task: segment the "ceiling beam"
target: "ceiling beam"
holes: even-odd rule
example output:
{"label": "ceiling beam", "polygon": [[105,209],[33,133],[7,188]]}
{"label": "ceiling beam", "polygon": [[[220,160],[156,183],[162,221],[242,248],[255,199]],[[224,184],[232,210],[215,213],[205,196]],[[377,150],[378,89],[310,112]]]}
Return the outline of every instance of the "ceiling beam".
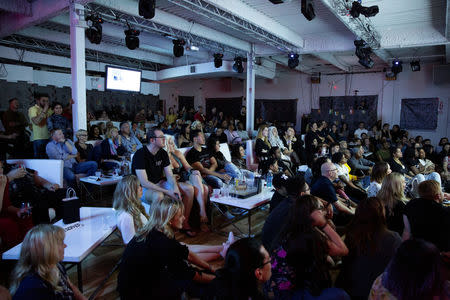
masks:
{"label": "ceiling beam", "polygon": [[6,11],[6,12],[18,14],[27,16],[31,16],[32,14],[32,4],[27,0],[15,0],[13,1],[0,1],[0,10]]}
{"label": "ceiling beam", "polygon": [[[173,58],[156,54],[146,51],[138,49],[134,50],[129,50],[121,45],[119,46],[116,44],[108,44],[104,42],[98,45],[96,44],[92,44],[88,41],[86,41],[86,48],[89,49],[101,52],[108,53],[125,57],[128,57],[139,60],[150,61],[166,65],[173,65]],[[43,28],[37,27],[31,27],[23,30],[17,33],[19,35],[67,45],[70,45],[70,36],[62,32],[58,32],[51,30]]]}
{"label": "ceiling beam", "polygon": [[[18,17],[16,13],[9,13],[3,14],[0,20],[0,38],[2,38],[15,33],[25,28],[44,22],[53,17],[67,10],[68,10],[71,1],[49,0],[41,0],[31,2],[32,8],[31,7],[32,15],[30,16],[23,15]],[[77,2],[83,5],[94,0],[77,0]],[[13,1],[1,1],[4,2],[16,2],[15,0]]]}
{"label": "ceiling beam", "polygon": [[[263,58],[281,65],[286,68],[288,68],[288,57],[286,56],[275,56],[268,58]],[[299,55],[299,64],[295,69],[291,69],[289,70],[296,71],[297,71],[308,74],[312,74],[313,73],[311,68],[307,67],[302,64],[302,55]]]}
{"label": "ceiling beam", "polygon": [[335,57],[333,53],[314,53],[313,55],[317,57],[322,60],[326,61],[330,63],[337,68],[341,70],[346,72],[350,72],[350,66],[349,66],[338,61],[336,57]]}
{"label": "ceiling beam", "polygon": [[180,17],[168,13],[158,9],[156,9],[155,16],[152,20],[146,20],[139,16],[138,11],[138,2],[131,0],[97,0],[96,3],[104,7],[121,12],[129,16],[131,16],[142,22],[149,23],[149,24],[154,23],[169,27],[192,35],[234,48],[245,52],[249,52],[251,48],[251,44],[247,42],[224,33],[210,28],[197,23],[188,21]]}
{"label": "ceiling beam", "polygon": [[282,25],[271,18],[248,5],[242,1],[238,0],[168,0],[169,2],[184,8],[193,12],[211,19],[221,24],[246,34],[253,39],[256,39],[277,49],[286,52],[297,52],[304,47],[304,39],[294,31]]}

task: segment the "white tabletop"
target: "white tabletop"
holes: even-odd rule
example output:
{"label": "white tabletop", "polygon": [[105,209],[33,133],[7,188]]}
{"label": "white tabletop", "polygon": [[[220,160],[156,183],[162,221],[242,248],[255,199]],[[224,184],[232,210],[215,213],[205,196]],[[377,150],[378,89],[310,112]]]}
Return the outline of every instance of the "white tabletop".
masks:
{"label": "white tabletop", "polygon": [[[115,212],[112,208],[94,207],[80,207],[80,221],[70,224],[64,224],[62,220],[59,221],[54,224],[65,229],[66,233],[65,240],[66,245],[63,262],[80,262],[108,237],[116,228],[116,223]],[[6,260],[17,260],[20,255],[21,243],[2,254],[2,258]]]}
{"label": "white tabletop", "polygon": [[271,190],[266,188],[260,193],[256,195],[243,199],[232,197],[225,197],[221,196],[217,198],[213,197],[215,196],[210,197],[210,201],[217,203],[236,207],[249,210],[257,207],[271,200],[273,193]]}
{"label": "white tabletop", "polygon": [[99,177],[93,176],[88,176],[90,177],[86,177],[80,178],[80,181],[87,183],[93,184],[95,185],[104,186],[116,184],[124,177],[120,176],[115,176],[108,178],[102,177],[101,176],[99,181],[96,179]]}

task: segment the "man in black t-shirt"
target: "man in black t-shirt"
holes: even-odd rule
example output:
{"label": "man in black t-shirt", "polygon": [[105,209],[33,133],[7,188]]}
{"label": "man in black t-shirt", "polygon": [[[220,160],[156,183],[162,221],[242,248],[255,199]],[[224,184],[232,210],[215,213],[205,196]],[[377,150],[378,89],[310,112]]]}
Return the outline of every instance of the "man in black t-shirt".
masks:
{"label": "man in black t-shirt", "polygon": [[148,131],[147,136],[148,144],[137,151],[133,157],[132,166],[132,173],[136,175],[139,179],[140,183],[143,188],[143,195],[142,200],[150,204],[156,200],[160,201],[166,195],[174,199],[180,199],[180,192],[173,175],[172,170],[167,152],[163,149],[165,141],[165,137],[162,131],[158,129],[153,128]]}
{"label": "man in black t-shirt", "polygon": [[230,176],[224,173],[215,172],[210,170],[211,164],[211,158],[212,156],[208,150],[202,147],[205,143],[203,133],[199,130],[192,130],[190,134],[191,138],[193,142],[193,147],[188,151],[186,155],[186,159],[190,165],[201,173],[205,181],[214,188],[219,188],[223,186],[223,182],[228,182],[231,178]]}

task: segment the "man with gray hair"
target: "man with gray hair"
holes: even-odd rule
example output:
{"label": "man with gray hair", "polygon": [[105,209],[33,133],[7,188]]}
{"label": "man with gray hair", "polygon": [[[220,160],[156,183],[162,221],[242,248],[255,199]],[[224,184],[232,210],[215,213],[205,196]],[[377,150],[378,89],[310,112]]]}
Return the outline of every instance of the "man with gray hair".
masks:
{"label": "man with gray hair", "polygon": [[337,196],[333,183],[338,178],[338,174],[336,166],[330,162],[326,162],[321,165],[321,175],[315,182],[311,188],[311,194],[320,198],[328,202],[328,205],[332,205],[339,215],[353,215],[356,209],[344,203],[347,201]]}

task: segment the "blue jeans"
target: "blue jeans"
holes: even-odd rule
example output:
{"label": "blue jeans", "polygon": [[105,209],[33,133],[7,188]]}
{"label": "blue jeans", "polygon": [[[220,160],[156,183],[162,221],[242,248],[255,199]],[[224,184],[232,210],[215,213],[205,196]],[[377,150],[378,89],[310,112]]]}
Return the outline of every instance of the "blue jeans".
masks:
{"label": "blue jeans", "polygon": [[34,158],[39,159],[46,159],[48,158],[46,152],[46,146],[49,141],[48,139],[41,139],[39,140],[34,140],[33,143]]}
{"label": "blue jeans", "polygon": [[64,179],[66,179],[69,185],[72,186],[75,184],[75,174],[79,174],[83,173],[88,175],[89,176],[95,175],[95,173],[98,167],[97,163],[94,161],[85,161],[87,162],[82,162],[77,164],[73,164],[72,168],[66,167],[64,167],[63,173]]}
{"label": "blue jeans", "polygon": [[243,169],[238,168],[237,166],[232,163],[227,163],[224,169],[226,173],[227,174],[234,179],[235,178],[239,178],[243,175],[247,178],[253,178],[254,176],[254,175],[251,171]]}
{"label": "blue jeans", "polygon": [[204,181],[209,185],[214,188],[218,188],[220,189],[223,185],[223,181],[218,177],[211,175],[205,175],[207,176],[203,177]]}

